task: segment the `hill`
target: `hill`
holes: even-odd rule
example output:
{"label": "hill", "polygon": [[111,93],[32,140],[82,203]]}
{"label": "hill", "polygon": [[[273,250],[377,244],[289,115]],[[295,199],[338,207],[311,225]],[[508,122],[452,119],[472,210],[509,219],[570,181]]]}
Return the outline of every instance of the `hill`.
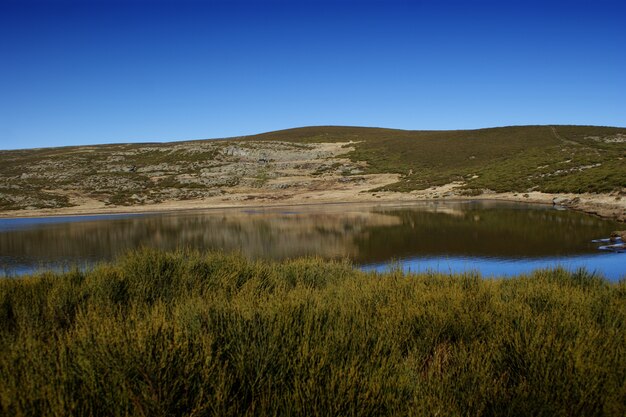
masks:
{"label": "hill", "polygon": [[485,188],[501,192],[511,191],[524,192],[534,190],[549,192],[609,192],[619,190],[626,185],[626,169],[622,160],[626,154],[626,129],[620,128],[585,126],[521,126],[473,130],[441,131],[409,131],[373,128],[331,127],[305,128],[279,131],[251,137],[252,140],[280,140],[309,143],[321,141],[344,141],[349,140],[357,142],[356,150],[347,155],[354,161],[367,161],[369,173],[402,173],[402,180],[384,188],[388,190],[408,191],[458,181],[466,182],[465,188]]}
{"label": "hill", "polygon": [[357,200],[380,198],[433,198],[490,195],[494,193],[531,193],[610,194],[619,202],[626,189],[626,128],[586,126],[520,126],[470,130],[440,131],[413,131],[377,128],[322,126],[291,129],[237,138],[164,143],[124,144],[4,151],[0,151],[0,208],[6,214],[19,214],[27,210],[44,213],[71,212],[58,210],[67,207],[93,212],[132,207],[138,210],[156,206],[173,207],[177,201],[210,206],[255,203]]}

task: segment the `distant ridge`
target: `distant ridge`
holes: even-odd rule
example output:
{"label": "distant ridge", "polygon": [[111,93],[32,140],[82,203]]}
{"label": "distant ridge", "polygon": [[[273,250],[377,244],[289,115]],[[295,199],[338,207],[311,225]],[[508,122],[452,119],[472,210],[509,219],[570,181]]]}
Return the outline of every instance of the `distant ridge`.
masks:
{"label": "distant ridge", "polygon": [[287,129],[240,137],[159,143],[137,143],[79,146],[25,150],[0,151],[0,210],[43,209],[85,205],[85,201],[108,207],[146,205],[168,201],[257,199],[261,201],[273,201],[313,192],[350,191],[354,193],[407,192],[454,183],[454,194],[479,195],[486,192],[611,193],[624,194],[626,185],[626,128],[596,126],[532,125],[463,130],[407,130],[373,127],[339,126],[315,126]]}

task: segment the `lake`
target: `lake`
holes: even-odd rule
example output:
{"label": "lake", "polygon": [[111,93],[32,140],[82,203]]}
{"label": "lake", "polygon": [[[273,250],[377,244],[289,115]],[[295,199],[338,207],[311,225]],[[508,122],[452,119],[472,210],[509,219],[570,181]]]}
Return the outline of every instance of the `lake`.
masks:
{"label": "lake", "polygon": [[626,253],[601,251],[593,240],[609,237],[610,231],[624,229],[624,224],[579,213],[546,206],[484,201],[480,202],[428,202],[408,204],[340,204],[263,208],[244,208],[134,215],[83,216],[18,219],[0,219],[0,275],[14,276],[50,268],[65,269],[88,266],[98,262],[112,260],[131,249],[143,246],[165,249],[188,248],[211,250],[238,251],[250,258],[283,259],[305,256],[318,256],[330,259],[348,258],[364,269],[386,269],[391,265],[417,272],[432,270],[444,272],[478,271],[485,276],[514,275],[557,265],[570,269],[584,267],[615,281],[626,276]]}

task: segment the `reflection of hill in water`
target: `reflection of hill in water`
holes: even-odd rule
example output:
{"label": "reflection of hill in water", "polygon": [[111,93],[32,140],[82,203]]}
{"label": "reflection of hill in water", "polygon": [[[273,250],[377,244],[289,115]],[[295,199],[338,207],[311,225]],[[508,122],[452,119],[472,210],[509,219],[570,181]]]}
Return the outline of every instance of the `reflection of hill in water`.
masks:
{"label": "reflection of hill in water", "polygon": [[429,256],[462,256],[511,258],[571,255],[592,251],[591,239],[607,236],[610,231],[618,228],[618,224],[577,213],[518,205],[481,203],[430,203],[417,206],[394,207],[348,206],[326,206],[302,208],[294,212],[242,210],[226,210],[201,213],[181,213],[50,224],[0,232],[0,267],[10,263],[31,264],[61,261],[108,260],[130,249],[143,246],[171,249],[190,247],[202,250],[217,249],[240,251],[247,257],[280,259],[309,255],[336,258],[349,257],[360,263],[384,262],[394,258]]}
{"label": "reflection of hill in water", "polygon": [[607,235],[620,226],[616,223],[575,212],[554,210],[529,206],[486,202],[453,206],[449,203],[429,206],[424,211],[407,208],[379,210],[377,212],[395,216],[401,221],[397,225],[386,227],[371,226],[366,238],[360,238],[355,242],[359,249],[357,262],[381,262],[394,257],[439,256],[459,256],[513,258],[532,257],[546,257],[587,253],[596,247],[589,241]]}
{"label": "reflection of hill in water", "polygon": [[142,245],[166,249],[189,247],[200,249],[222,249],[226,251],[241,251],[245,256],[279,259],[309,255],[316,255],[329,258],[356,257],[356,248],[353,243],[357,236],[362,236],[370,226],[387,227],[399,223],[399,218],[364,210],[359,212],[309,212],[288,214],[273,212],[251,214],[239,211],[204,214],[186,214],[136,217],[101,221],[79,222],[49,225],[34,229],[16,230],[0,234],[0,250],[3,256],[51,261],[58,258],[71,259],[110,259],[125,251]]}

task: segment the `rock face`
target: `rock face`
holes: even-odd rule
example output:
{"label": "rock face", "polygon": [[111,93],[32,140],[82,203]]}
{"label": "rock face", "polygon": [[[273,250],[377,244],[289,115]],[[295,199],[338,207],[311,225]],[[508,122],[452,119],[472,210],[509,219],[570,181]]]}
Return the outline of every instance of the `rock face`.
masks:
{"label": "rock face", "polygon": [[580,202],[580,198],[576,197],[571,199],[570,198],[560,197],[556,197],[552,199],[552,204],[555,205],[567,207],[568,206],[572,206]]}
{"label": "rock face", "polygon": [[555,205],[563,206],[568,204],[569,203],[569,199],[561,197],[556,197],[552,199],[552,204]]}
{"label": "rock face", "polygon": [[108,206],[127,206],[151,204],[167,201],[200,200],[222,194],[243,194],[289,188],[295,193],[315,189],[344,189],[343,178],[359,183],[350,176],[364,170],[364,163],[353,162],[344,156],[354,149],[346,142],[313,143],[309,144],[277,141],[209,140],[162,144],[138,144],[104,145],[97,147],[54,148],[39,150],[0,152],[0,211],[9,210],[68,207],[83,204],[85,200]]}

